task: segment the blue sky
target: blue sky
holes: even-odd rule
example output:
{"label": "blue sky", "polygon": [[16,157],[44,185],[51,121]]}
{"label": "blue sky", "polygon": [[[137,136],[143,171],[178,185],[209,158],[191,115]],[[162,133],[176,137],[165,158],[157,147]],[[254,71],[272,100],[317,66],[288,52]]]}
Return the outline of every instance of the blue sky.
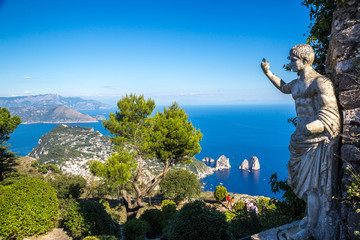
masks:
{"label": "blue sky", "polygon": [[308,29],[309,21],[309,11],[297,0],[218,1],[178,0],[171,1],[105,0],[100,1],[84,0],[63,0],[59,1],[47,0],[0,0],[0,97],[31,95],[53,93],[65,96],[78,96],[113,104],[127,93],[143,94],[155,100],[157,105],[166,104],[177,101],[182,105],[225,104],[279,104],[292,102],[291,96],[281,94],[267,79],[260,69],[260,63],[263,57],[270,61],[271,70],[286,81],[296,78],[296,74],[285,71],[282,67],[286,62],[290,48],[297,44],[304,43],[306,39],[303,35]]}

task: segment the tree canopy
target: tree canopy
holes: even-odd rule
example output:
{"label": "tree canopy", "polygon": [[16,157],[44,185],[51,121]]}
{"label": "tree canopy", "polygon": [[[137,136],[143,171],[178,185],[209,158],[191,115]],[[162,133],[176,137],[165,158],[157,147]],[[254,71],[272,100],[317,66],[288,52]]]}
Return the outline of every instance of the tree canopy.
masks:
{"label": "tree canopy", "polygon": [[14,132],[14,131],[18,126],[21,122],[21,119],[17,116],[11,116],[10,112],[5,108],[0,108],[0,181],[4,181],[5,175],[13,171],[14,171],[14,166],[16,166],[15,158],[16,160],[16,158],[14,153],[8,150],[7,150],[9,146],[4,143],[10,139],[10,134]]}
{"label": "tree canopy", "polygon": [[[104,127],[113,135],[112,140],[115,145],[114,147],[115,153],[103,164],[94,161],[90,163],[90,167],[91,171],[94,175],[108,179],[119,186],[127,182],[131,184],[136,196],[135,206],[132,206],[130,199],[125,189],[122,189],[122,194],[128,208],[134,208],[144,206],[142,199],[150,194],[154,189],[165,177],[172,166],[180,162],[190,163],[193,156],[200,152],[201,148],[199,142],[203,138],[200,130],[195,129],[184,110],[179,107],[177,103],[173,103],[170,107],[165,107],[163,112],[156,112],[153,116],[151,115],[155,107],[155,102],[150,99],[145,100],[144,95],[137,96],[134,94],[129,94],[119,100],[118,105],[119,110],[115,113],[111,113],[108,120],[103,122]],[[163,170],[150,181],[144,184],[140,185],[139,180],[142,174],[144,162],[154,158],[163,164]]]}

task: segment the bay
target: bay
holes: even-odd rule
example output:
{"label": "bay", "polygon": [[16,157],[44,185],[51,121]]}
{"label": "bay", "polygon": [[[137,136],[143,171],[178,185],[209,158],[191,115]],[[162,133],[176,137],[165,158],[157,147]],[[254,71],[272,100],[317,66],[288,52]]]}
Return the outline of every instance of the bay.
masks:
{"label": "bay", "polygon": [[[270,197],[278,197],[273,194],[268,183],[271,174],[277,172],[280,179],[286,178],[287,174],[286,164],[289,158],[288,145],[291,133],[296,129],[292,124],[287,123],[287,118],[295,116],[294,106],[288,105],[230,105],[228,106],[183,106],[190,119],[195,127],[201,130],[203,134],[203,138],[201,142],[202,151],[196,155],[197,159],[201,160],[205,157],[210,157],[216,160],[223,154],[230,159],[231,169],[219,171],[201,180],[205,190],[213,191],[219,185],[225,186],[229,192],[236,193],[242,193],[252,195],[262,195]],[[19,156],[26,156],[38,143],[39,138],[59,124],[21,124],[10,137],[11,151],[17,152]],[[259,158],[261,169],[256,171],[244,171],[238,169],[242,161],[245,159],[249,160],[251,156],[256,156]],[[110,135],[108,131],[103,128],[101,122],[97,123],[77,123],[67,124],[73,126],[92,127],[97,130],[106,135]],[[108,109],[106,110],[91,110],[82,112],[92,116],[101,115],[108,117],[109,113],[117,109]],[[161,111],[163,107],[159,107],[155,110]]]}

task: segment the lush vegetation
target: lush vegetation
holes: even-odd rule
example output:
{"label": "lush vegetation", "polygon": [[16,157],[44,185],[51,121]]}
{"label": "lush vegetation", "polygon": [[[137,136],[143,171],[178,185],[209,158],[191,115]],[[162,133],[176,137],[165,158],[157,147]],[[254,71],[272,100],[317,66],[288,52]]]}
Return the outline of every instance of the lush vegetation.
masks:
{"label": "lush vegetation", "polygon": [[228,195],[227,189],[225,187],[218,185],[220,186],[217,186],[214,192],[214,196],[217,201],[221,202],[225,200]]}
{"label": "lush vegetation", "polygon": [[[132,203],[127,189],[122,188],[121,191],[126,206],[129,211],[135,212],[140,208],[145,206],[143,199],[152,193],[155,188],[165,177],[172,166],[181,163],[190,163],[193,156],[201,151],[199,142],[202,137],[200,131],[195,129],[190,121],[188,121],[188,117],[184,110],[175,103],[161,112],[157,112],[152,117],[151,115],[155,107],[154,101],[150,99],[145,100],[143,96],[138,96],[131,94],[122,98],[118,103],[118,112],[110,114],[109,120],[103,122],[104,127],[114,135],[111,140],[115,144],[114,148],[115,152],[108,160],[105,164],[94,161],[90,163],[90,170],[96,176],[102,177],[109,182],[116,183],[119,187],[123,184],[130,183],[135,194],[135,203]],[[144,159],[155,157],[163,166],[163,170],[150,181],[144,184],[140,185],[139,180],[143,172]]]}
{"label": "lush vegetation", "polygon": [[218,211],[214,207],[206,206],[204,202],[198,200],[184,205],[182,209],[177,212],[170,220],[164,231],[167,239],[172,240],[206,240],[210,239],[217,240],[228,240],[233,239],[230,229],[229,225],[224,214]]}
{"label": "lush vegetation", "polygon": [[83,194],[86,187],[86,181],[83,177],[79,176],[71,175],[65,175],[61,174],[49,179],[50,184],[56,189],[58,198],[61,199],[71,198],[78,199]]}
{"label": "lush vegetation", "polygon": [[189,170],[180,169],[179,170],[175,170],[168,173],[165,178],[160,184],[161,192],[165,197],[173,199],[177,204],[186,199],[186,198],[199,197],[201,190],[201,185],[196,175],[188,171]]}
{"label": "lush vegetation", "polygon": [[6,145],[6,142],[10,139],[10,135],[17,127],[21,122],[20,118],[16,116],[11,116],[10,112],[5,108],[0,108],[0,182],[4,180],[8,174],[14,171],[15,171],[16,161],[15,162],[16,159],[15,154],[8,150],[9,145]]}
{"label": "lush vegetation", "polygon": [[37,235],[48,231],[55,227],[55,222],[58,217],[58,211],[59,205],[55,190],[45,181],[39,178],[24,178],[9,186],[3,187],[0,191],[0,236],[4,239],[21,239],[25,236]]}

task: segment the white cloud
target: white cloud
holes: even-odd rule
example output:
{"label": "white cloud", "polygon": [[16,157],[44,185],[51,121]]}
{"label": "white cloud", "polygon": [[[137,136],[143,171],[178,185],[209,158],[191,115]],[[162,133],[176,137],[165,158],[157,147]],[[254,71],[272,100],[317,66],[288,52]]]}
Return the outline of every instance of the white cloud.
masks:
{"label": "white cloud", "polygon": [[31,91],[25,91],[22,93],[27,94],[29,94],[33,92]]}
{"label": "white cloud", "polygon": [[31,79],[33,77],[27,76],[25,76],[24,79]]}
{"label": "white cloud", "polygon": [[103,86],[104,88],[109,89],[118,89],[114,86],[106,85],[108,86]]}

